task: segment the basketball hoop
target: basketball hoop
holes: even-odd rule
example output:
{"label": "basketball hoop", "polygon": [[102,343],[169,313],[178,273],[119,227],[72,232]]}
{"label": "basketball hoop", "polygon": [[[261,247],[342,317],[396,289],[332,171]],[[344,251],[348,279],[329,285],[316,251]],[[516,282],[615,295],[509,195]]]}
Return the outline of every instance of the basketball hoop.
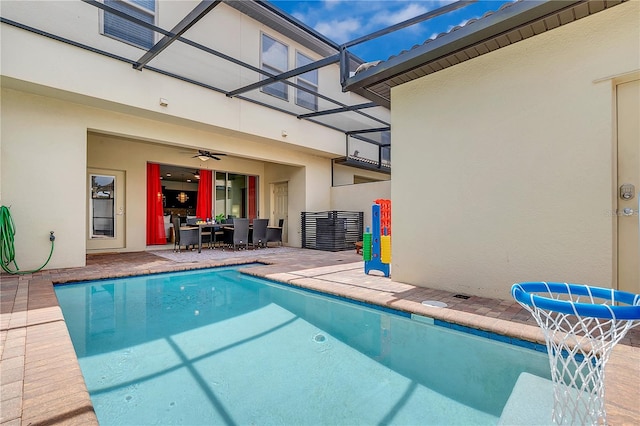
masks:
{"label": "basketball hoop", "polygon": [[544,332],[554,386],[554,406],[551,419],[557,424],[606,424],[606,415],[604,401],[604,368],[612,349],[624,336],[628,330],[640,323],[640,295],[616,290],[566,283],[527,282],[513,284],[512,295],[516,301],[531,313]]}

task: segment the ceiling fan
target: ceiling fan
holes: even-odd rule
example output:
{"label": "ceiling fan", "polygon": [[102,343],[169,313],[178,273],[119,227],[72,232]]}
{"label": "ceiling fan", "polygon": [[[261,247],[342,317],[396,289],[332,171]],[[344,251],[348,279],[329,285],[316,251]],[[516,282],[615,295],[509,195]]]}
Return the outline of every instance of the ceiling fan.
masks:
{"label": "ceiling fan", "polygon": [[220,156],[224,156],[227,154],[221,153],[213,153],[209,151],[202,150],[198,150],[198,153],[191,158],[198,158],[202,161],[207,161],[210,159],[220,160],[222,159],[218,157]]}

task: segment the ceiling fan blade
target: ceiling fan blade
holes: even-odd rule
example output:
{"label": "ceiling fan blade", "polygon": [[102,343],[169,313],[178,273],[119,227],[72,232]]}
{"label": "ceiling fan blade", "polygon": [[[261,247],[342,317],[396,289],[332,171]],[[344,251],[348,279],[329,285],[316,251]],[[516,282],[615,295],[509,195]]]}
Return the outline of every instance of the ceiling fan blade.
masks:
{"label": "ceiling fan blade", "polygon": [[222,153],[213,153],[209,151],[202,150],[198,150],[196,155],[195,155],[191,158],[195,158],[204,157],[211,158],[219,161],[220,160],[219,156],[225,156],[228,154]]}

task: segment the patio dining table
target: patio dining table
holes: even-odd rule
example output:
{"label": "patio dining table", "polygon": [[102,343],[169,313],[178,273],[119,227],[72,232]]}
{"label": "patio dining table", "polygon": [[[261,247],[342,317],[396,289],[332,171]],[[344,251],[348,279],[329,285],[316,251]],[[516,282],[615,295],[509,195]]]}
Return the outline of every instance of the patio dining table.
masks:
{"label": "patio dining table", "polygon": [[[213,242],[215,243],[215,232],[221,230],[225,231],[233,232],[234,226],[230,224],[222,224],[202,222],[190,226],[198,226],[198,253],[201,253],[202,241],[202,233],[203,228],[210,228],[211,230]],[[251,238],[251,233],[253,228],[251,224],[249,226],[249,238]]]}
{"label": "patio dining table", "polygon": [[202,222],[200,223],[196,223],[195,226],[198,226],[198,253],[201,253],[202,241],[202,236],[203,228],[210,228],[213,241],[215,242],[215,232],[227,226],[223,224],[218,224],[211,222]]}

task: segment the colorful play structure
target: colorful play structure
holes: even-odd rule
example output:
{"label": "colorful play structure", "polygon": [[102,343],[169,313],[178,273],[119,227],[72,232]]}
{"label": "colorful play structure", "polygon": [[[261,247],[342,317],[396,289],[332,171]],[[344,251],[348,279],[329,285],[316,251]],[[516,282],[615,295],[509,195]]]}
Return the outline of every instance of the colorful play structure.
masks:
{"label": "colorful play structure", "polygon": [[362,248],[363,258],[365,265],[365,274],[369,274],[371,270],[381,271],[385,277],[390,277],[391,247],[391,200],[381,199],[377,199],[372,206],[372,224],[371,231],[368,226],[363,236],[363,244]]}

